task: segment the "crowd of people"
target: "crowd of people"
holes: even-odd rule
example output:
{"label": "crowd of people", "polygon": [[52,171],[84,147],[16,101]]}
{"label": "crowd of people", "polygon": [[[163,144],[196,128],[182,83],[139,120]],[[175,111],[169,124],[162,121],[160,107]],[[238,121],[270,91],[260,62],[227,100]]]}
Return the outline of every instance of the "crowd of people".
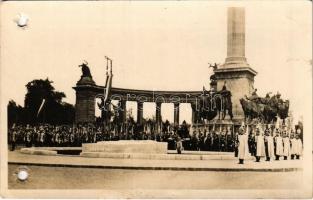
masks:
{"label": "crowd of people", "polygon": [[26,125],[14,125],[8,129],[8,140],[11,151],[15,150],[16,146],[29,147],[35,146],[36,147],[79,147],[84,143],[94,143],[100,141],[135,140],[154,140],[160,142],[168,142],[168,150],[177,150],[180,154],[183,150],[196,151],[212,151],[235,152],[235,156],[239,158],[239,163],[243,164],[245,159],[250,155],[255,156],[257,163],[264,157],[266,161],[275,160],[279,160],[281,156],[284,159],[299,159],[302,153],[302,141],[299,135],[292,130],[289,131],[285,128],[276,128],[270,125],[266,126],[262,125],[241,125],[240,128],[224,128],[188,126],[183,124],[176,128],[171,126],[158,129],[144,128],[139,131],[134,127],[127,128],[121,131],[116,131],[116,129],[108,129],[103,126],[92,124],[79,124],[76,126],[67,126],[69,125],[56,126],[44,124],[34,126]]}
{"label": "crowd of people", "polygon": [[239,129],[237,143],[235,153],[239,158],[239,164],[244,164],[244,160],[250,155],[255,156],[256,162],[260,162],[261,158],[265,158],[265,161],[278,160],[282,157],[284,160],[291,159],[299,159],[302,154],[303,147],[302,142],[300,135],[291,129],[289,130],[285,127],[274,127],[268,124],[264,129],[264,125],[259,124],[255,126],[243,125]]}
{"label": "crowd of people", "polygon": [[176,149],[178,139],[181,141],[183,150],[200,151],[226,151],[230,152],[234,151],[235,143],[235,138],[230,132],[220,131],[209,131],[205,128],[190,127],[185,124],[183,124],[176,128],[172,126],[156,129],[144,128],[140,131],[136,130],[136,127],[131,127],[118,132],[113,128],[108,130],[102,126],[98,126],[94,124],[80,124],[76,126],[71,126],[65,125],[59,126],[55,126],[47,124],[35,125],[37,126],[25,125],[14,125],[8,129],[8,141],[12,150],[14,150],[16,146],[29,147],[35,146],[36,147],[47,146],[78,147],[82,145],[82,143],[94,143],[100,141],[132,140],[153,140],[168,143],[168,149],[172,150]]}

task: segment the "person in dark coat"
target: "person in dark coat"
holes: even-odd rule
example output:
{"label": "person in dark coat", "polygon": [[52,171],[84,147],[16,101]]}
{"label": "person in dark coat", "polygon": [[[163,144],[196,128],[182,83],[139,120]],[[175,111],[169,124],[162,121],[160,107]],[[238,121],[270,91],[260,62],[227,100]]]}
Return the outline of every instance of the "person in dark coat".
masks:
{"label": "person in dark coat", "polygon": [[248,137],[248,141],[249,151],[251,155],[252,156],[256,156],[256,148],[255,137],[252,132],[250,132]]}

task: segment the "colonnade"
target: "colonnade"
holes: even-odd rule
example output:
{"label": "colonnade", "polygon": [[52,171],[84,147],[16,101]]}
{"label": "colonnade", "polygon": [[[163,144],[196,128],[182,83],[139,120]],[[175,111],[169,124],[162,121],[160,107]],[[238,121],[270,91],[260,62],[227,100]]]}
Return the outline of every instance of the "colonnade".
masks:
{"label": "colonnade", "polygon": [[[125,100],[119,100],[118,107],[119,105],[119,118],[121,123],[125,122],[126,120],[126,105],[127,101]],[[144,102],[137,101],[137,123],[142,124],[143,122],[143,108]],[[157,124],[160,124],[162,120],[161,113],[162,102],[155,102],[156,105],[155,110],[155,115]],[[174,125],[179,125],[180,105],[180,103],[175,102],[174,105]],[[192,121],[194,122],[196,121],[197,113],[196,108],[193,106],[191,106],[192,110]]]}

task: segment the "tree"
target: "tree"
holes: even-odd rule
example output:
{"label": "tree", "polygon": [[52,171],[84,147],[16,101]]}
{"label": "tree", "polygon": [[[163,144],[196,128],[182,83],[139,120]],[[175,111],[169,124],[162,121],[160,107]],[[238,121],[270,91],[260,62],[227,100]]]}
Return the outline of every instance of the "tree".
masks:
{"label": "tree", "polygon": [[55,89],[52,85],[53,82],[46,78],[45,80],[41,79],[37,79],[30,82],[26,84],[27,92],[25,98],[25,111],[27,115],[26,122],[31,124],[42,123],[61,124],[65,123],[68,124],[73,123],[74,119],[75,110],[73,105],[66,103],[62,102],[62,98],[66,97],[63,92],[55,91]]}
{"label": "tree", "polygon": [[24,123],[25,121],[25,112],[23,107],[19,105],[18,106],[14,100],[10,100],[8,104],[8,111],[7,109],[8,115],[8,126],[11,127],[14,123],[19,124]]}

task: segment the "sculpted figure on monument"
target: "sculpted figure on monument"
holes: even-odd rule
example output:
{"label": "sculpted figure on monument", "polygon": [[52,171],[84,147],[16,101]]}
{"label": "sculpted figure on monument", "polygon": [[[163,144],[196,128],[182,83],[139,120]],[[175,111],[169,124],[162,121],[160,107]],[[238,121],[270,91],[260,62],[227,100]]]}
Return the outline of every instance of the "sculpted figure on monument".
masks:
{"label": "sculpted figure on monument", "polygon": [[248,97],[240,99],[240,102],[244,111],[245,117],[245,118],[250,119],[255,119],[257,118],[266,122],[267,123],[272,123],[276,121],[276,117],[279,116],[283,120],[288,117],[289,105],[289,100],[284,101],[284,100],[280,98],[282,96],[278,93],[270,97],[271,93],[267,93],[265,98],[260,97],[256,97],[256,93],[252,95],[250,95],[254,98]]}
{"label": "sculpted figure on monument", "polygon": [[217,99],[216,103],[219,114],[219,120],[220,118],[220,114],[222,111],[222,119],[225,119],[226,114],[226,110],[231,120],[233,117],[232,108],[231,93],[226,87],[226,82],[225,82],[222,88],[222,90],[217,92],[216,99]]}
{"label": "sculpted figure on monument", "polygon": [[214,88],[209,91],[204,91],[200,99],[200,117],[204,119],[210,120],[214,119],[217,115],[218,113],[218,119],[225,119],[226,115],[226,110],[231,119],[233,118],[232,109],[231,93],[228,89],[227,91],[226,85],[224,85],[221,91],[215,92]]}
{"label": "sculpted figure on monument", "polygon": [[257,103],[260,103],[261,102],[261,98],[257,95],[257,89],[254,89],[254,90],[251,95],[250,97],[245,96],[246,98],[247,99],[251,101],[253,101]]}
{"label": "sculpted figure on monument", "polygon": [[213,68],[213,71],[217,69],[219,64],[215,63],[214,64],[213,66],[210,62],[209,64],[210,65],[208,66]]}
{"label": "sculpted figure on monument", "polygon": [[81,65],[78,66],[81,67],[82,67],[82,77],[88,77],[92,78],[89,67],[88,66],[88,62],[84,61]]}

